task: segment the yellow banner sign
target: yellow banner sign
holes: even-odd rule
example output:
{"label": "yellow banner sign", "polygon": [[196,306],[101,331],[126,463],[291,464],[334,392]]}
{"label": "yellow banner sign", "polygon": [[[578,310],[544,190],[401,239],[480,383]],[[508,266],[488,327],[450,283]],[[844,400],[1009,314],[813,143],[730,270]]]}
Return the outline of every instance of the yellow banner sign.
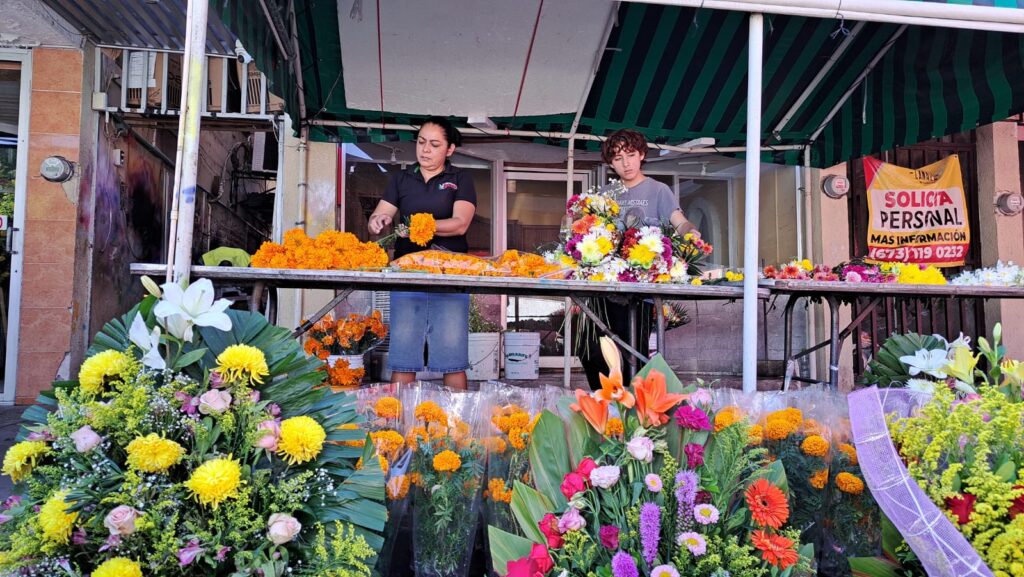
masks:
{"label": "yellow banner sign", "polygon": [[970,241],[970,233],[961,170],[958,155],[952,155],[944,159],[919,169],[909,169],[882,162],[870,157],[863,158],[866,180],[869,218],[868,235],[868,259],[877,262],[898,262],[931,264],[942,267],[963,266]]}

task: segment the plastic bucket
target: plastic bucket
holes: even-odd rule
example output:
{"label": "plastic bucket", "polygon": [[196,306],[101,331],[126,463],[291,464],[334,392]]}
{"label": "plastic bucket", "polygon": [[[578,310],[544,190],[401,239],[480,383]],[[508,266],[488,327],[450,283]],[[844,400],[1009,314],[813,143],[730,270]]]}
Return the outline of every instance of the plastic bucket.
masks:
{"label": "plastic bucket", "polygon": [[493,380],[498,379],[500,355],[499,351],[500,339],[500,333],[469,333],[468,338],[468,356],[470,367],[466,372],[468,380],[479,381]]}
{"label": "plastic bucket", "polygon": [[526,380],[539,378],[540,343],[540,333],[534,332],[524,332],[520,333],[504,333],[504,348],[505,378],[512,380]]}

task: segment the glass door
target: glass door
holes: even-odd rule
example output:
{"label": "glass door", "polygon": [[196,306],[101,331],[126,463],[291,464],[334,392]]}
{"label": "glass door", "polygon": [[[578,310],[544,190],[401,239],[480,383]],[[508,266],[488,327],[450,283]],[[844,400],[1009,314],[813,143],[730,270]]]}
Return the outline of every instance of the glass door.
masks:
{"label": "glass door", "polygon": [[21,235],[14,234],[23,228],[25,185],[27,181],[28,123],[30,52],[15,50],[0,50],[0,350],[0,404],[10,404],[14,402],[16,370],[22,259],[21,254]]}
{"label": "glass door", "polygon": [[[504,248],[527,252],[542,253],[558,241],[568,197],[565,172],[505,172],[506,208]],[[509,331],[541,333],[541,367],[562,368],[565,349],[564,326],[566,299],[555,297],[509,297],[506,304],[505,325]],[[578,194],[589,188],[589,174],[580,172],[573,176],[573,193]]]}

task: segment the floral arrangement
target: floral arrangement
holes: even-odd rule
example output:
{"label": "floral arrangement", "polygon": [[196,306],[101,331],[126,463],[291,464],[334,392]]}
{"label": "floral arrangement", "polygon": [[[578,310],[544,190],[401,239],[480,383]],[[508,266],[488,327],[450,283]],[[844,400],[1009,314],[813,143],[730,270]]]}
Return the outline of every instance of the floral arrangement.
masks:
{"label": "floral arrangement", "polygon": [[323,367],[327,375],[327,383],[334,392],[338,392],[358,389],[362,382],[365,376],[365,368],[361,367],[353,368],[349,360],[343,357],[339,357],[334,360],[333,364],[327,363]]}
{"label": "floral arrangement", "polygon": [[846,282],[885,283],[897,282],[897,276],[892,274],[884,272],[880,266],[861,262],[851,262],[838,266],[838,274],[841,279]]}
{"label": "floral arrangement", "polygon": [[214,301],[211,282],[201,279],[184,288],[171,282],[160,287],[145,279],[151,294],[124,316],[108,323],[95,339],[76,381],[47,392],[27,412],[22,438],[4,457],[3,472],[13,479],[17,496],[5,502],[0,533],[0,574],[112,577],[116,576],[369,575],[384,523],[383,477],[376,463],[358,471],[353,467],[363,450],[331,443],[361,439],[353,398],[316,387],[323,377],[318,360],[307,358],[289,333],[256,314],[225,309],[228,301]]}
{"label": "floral arrangement", "polygon": [[419,246],[426,247],[434,238],[436,231],[436,222],[432,214],[426,213],[416,213],[407,218],[404,222],[398,223],[395,227],[392,233],[381,238],[376,243],[382,247],[387,247],[394,243],[397,238],[407,238],[413,243]]}
{"label": "floral arrangement", "polygon": [[362,355],[370,351],[385,340],[389,328],[383,323],[381,312],[375,310],[370,315],[350,314],[343,318],[335,319],[330,314],[315,323],[308,332],[304,348],[306,353],[323,360],[332,355]]}
{"label": "floral arrangement", "polygon": [[620,217],[620,208],[616,199],[625,190],[620,181],[614,181],[603,189],[593,188],[586,193],[572,196],[567,203],[567,219],[571,224],[562,232],[562,239],[556,248],[544,255],[548,262],[573,269],[572,278],[600,281],[629,282],[690,282],[692,277],[700,274],[699,265],[713,250],[712,246],[691,233],[681,237],[670,227],[650,226],[627,224]]}
{"label": "floral arrangement", "polygon": [[391,262],[392,268],[405,271],[418,271],[438,274],[472,276],[491,276],[536,278],[562,275],[563,267],[546,262],[541,256],[512,250],[506,251],[496,258],[488,258],[441,250],[428,250],[407,254]]}
{"label": "floral arrangement", "polygon": [[493,565],[510,577],[545,575],[658,576],[789,575],[809,567],[810,550],[799,546],[799,531],[785,527],[791,513],[781,463],[768,465],[765,449],[750,444],[750,425],[738,415],[728,423],[711,412],[712,399],[708,389],[685,389],[660,357],[655,356],[626,389],[622,382],[621,361],[615,346],[605,338],[601,343],[610,372],[602,377],[602,389],[591,394],[577,390],[568,407],[567,432],[558,416],[546,410],[536,425],[529,449],[535,487],[516,482],[511,501],[524,537],[514,536],[495,527],[489,527]]}
{"label": "floral arrangement", "polygon": [[1024,286],[1024,271],[1017,265],[1011,262],[1004,264],[1001,260],[993,267],[986,267],[970,271],[965,271],[950,280],[950,284],[965,286]]}
{"label": "floral arrangement", "polygon": [[896,282],[903,284],[923,284],[938,285],[947,284],[947,281],[940,269],[932,265],[923,266],[911,263],[885,263],[881,265],[882,271],[896,276]]}
{"label": "floral arrangement", "polygon": [[361,242],[354,234],[330,230],[321,232],[316,238],[309,238],[302,229],[297,228],[285,232],[282,244],[264,242],[258,251],[252,256],[251,266],[255,268],[343,270],[379,269],[387,265],[388,259],[386,252],[376,243]]}
{"label": "floral arrangement", "polygon": [[416,390],[414,410],[407,420],[412,426],[407,436],[407,446],[412,450],[411,479],[413,487],[413,544],[417,576],[453,576],[466,574],[476,533],[485,458],[485,451],[479,440],[479,425],[472,420],[480,410],[480,396],[476,393],[462,393],[443,390],[435,391],[422,387]]}
{"label": "floral arrangement", "polygon": [[769,265],[762,270],[762,275],[764,279],[787,280],[810,280],[828,282],[832,282],[840,280],[838,275],[825,265],[815,265],[808,259],[794,260],[776,267]]}

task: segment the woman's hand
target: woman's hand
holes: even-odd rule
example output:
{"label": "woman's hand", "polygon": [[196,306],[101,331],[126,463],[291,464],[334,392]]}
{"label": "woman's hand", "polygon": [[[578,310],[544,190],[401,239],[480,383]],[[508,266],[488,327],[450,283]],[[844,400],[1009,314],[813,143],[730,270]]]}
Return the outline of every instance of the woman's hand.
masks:
{"label": "woman's hand", "polygon": [[368,229],[373,235],[381,234],[384,228],[392,224],[392,216],[385,214],[372,214],[368,221]]}

